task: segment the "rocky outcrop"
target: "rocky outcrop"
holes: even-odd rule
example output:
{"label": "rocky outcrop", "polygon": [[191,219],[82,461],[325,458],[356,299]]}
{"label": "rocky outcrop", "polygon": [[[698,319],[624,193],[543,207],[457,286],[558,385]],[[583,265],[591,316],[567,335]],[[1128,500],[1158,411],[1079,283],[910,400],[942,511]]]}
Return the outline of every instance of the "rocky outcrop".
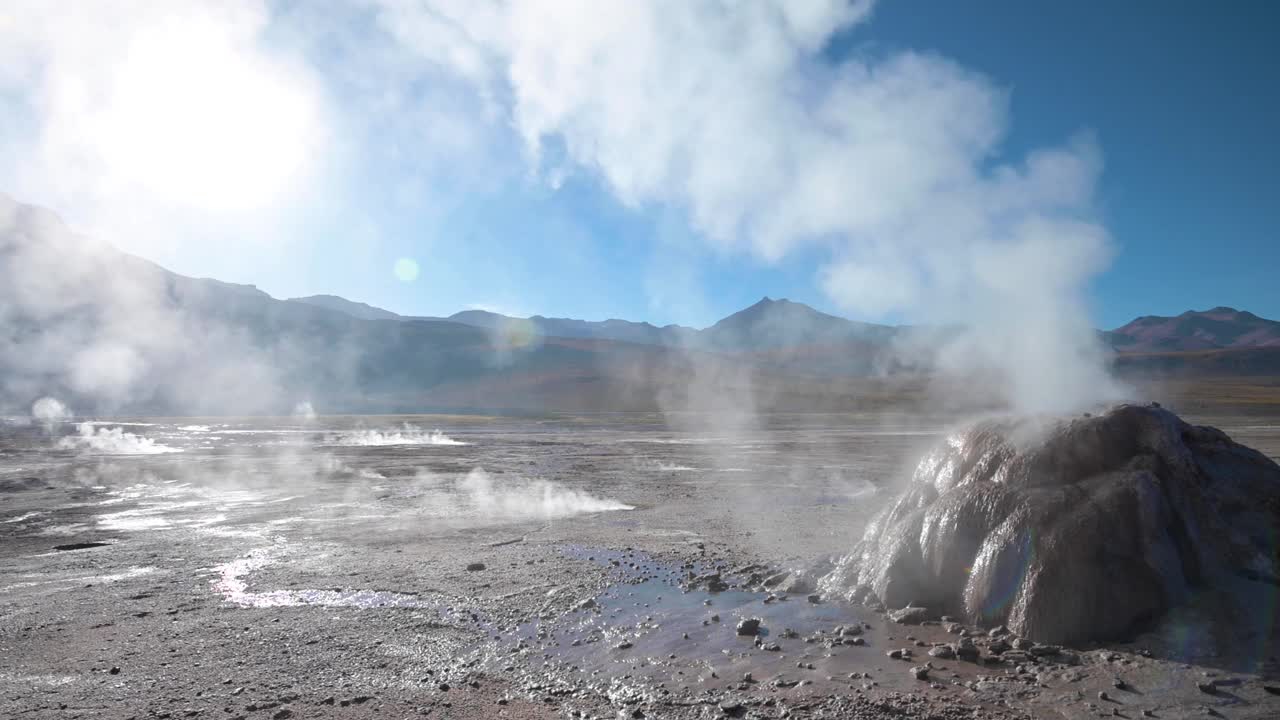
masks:
{"label": "rocky outcrop", "polygon": [[1056,643],[1121,637],[1156,619],[1198,589],[1241,577],[1261,583],[1277,584],[1277,530],[1280,526],[1280,467],[1260,453],[1236,443],[1218,429],[1190,425],[1159,406],[1124,405],[1101,415],[1064,420],[1008,419],[983,421],[950,436],[921,461],[908,487],[871,523],[858,547],[823,580],[822,591],[893,608],[912,606],[986,625],[1006,625],[1020,636]]}

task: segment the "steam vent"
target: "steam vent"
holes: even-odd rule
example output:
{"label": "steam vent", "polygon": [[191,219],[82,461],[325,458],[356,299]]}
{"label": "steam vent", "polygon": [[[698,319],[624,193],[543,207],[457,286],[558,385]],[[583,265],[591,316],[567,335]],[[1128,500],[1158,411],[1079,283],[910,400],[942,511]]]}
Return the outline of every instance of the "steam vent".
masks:
{"label": "steam vent", "polygon": [[1276,542],[1280,519],[1280,466],[1253,449],[1237,444],[1217,429],[1191,425],[1158,406],[1123,405],[1097,416],[1048,423],[1025,420],[984,421],[948,438],[921,461],[908,488],[873,521],[853,553],[839,561],[823,586],[855,601],[927,608],[932,615],[949,614],[983,625],[1004,625],[1021,635],[1047,644],[1117,639],[1158,621],[1165,611],[1205,593],[1200,590],[1245,586],[1273,592],[1280,572]]}

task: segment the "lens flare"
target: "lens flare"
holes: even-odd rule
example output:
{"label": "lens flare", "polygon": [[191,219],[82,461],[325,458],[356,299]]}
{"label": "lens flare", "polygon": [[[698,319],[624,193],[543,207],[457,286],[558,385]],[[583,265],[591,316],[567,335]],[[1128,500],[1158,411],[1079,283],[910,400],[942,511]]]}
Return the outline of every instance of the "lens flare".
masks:
{"label": "lens flare", "polygon": [[418,277],[420,272],[419,264],[414,260],[410,258],[400,258],[395,261],[393,268],[393,273],[401,282],[408,283],[415,281]]}

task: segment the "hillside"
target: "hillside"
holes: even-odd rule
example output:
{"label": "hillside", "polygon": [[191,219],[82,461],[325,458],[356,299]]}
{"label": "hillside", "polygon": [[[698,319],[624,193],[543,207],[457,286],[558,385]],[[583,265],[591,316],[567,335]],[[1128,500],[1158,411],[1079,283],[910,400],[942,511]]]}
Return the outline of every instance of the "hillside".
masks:
{"label": "hillside", "polygon": [[[411,412],[448,409],[610,411],[786,409],[790,410],[855,410],[920,401],[941,380],[927,378],[932,351],[950,335],[849,321],[791,301],[766,298],[703,329],[615,320],[597,322],[536,316],[525,320],[472,309],[446,318],[413,318],[330,295],[279,301],[254,287],[177,275],[155,264],[70,232],[53,213],[0,197],[0,413],[25,413],[35,399],[51,394],[82,413],[191,414],[286,413],[305,400],[322,412]],[[1280,344],[1273,343],[1274,322],[1228,308],[1170,318],[1141,318],[1109,335],[1125,349],[1113,358],[1118,372],[1128,378],[1207,378],[1280,376]],[[1170,344],[1169,337],[1216,347],[1205,350],[1137,351]],[[959,384],[946,394],[982,404],[981,388]]]}
{"label": "hillside", "polygon": [[1207,311],[1187,311],[1175,317],[1143,316],[1106,334],[1107,339],[1116,350],[1122,352],[1174,352],[1271,347],[1280,347],[1280,322],[1262,318],[1249,312],[1227,307],[1217,307]]}

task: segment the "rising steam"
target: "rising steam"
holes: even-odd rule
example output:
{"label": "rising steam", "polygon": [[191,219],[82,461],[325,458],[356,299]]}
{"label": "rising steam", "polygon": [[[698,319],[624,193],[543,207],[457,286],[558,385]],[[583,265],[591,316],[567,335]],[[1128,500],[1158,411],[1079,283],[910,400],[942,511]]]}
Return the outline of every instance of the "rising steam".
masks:
{"label": "rising steam", "polygon": [[425,471],[419,472],[416,481],[424,489],[422,493],[428,500],[422,504],[433,514],[485,521],[504,522],[565,518],[582,514],[635,509],[616,500],[602,498],[543,479],[529,479],[504,475],[494,476],[478,467],[460,478],[446,479]]}
{"label": "rising steam", "polygon": [[984,382],[988,393],[1026,411],[1066,410],[1115,398],[1121,391],[1106,372],[1083,297],[1089,283],[1110,262],[1110,243],[1093,199],[1102,153],[1087,134],[1013,158],[1001,152],[1009,117],[1007,92],[991,80],[935,54],[844,50],[832,65],[828,46],[871,17],[871,1],[626,3],[600,14],[589,1],[491,2],[483,12],[446,2],[386,4],[378,15],[391,35],[419,58],[424,72],[451,71],[489,102],[504,102],[529,160],[555,184],[574,171],[597,176],[623,204],[637,208],[660,204],[680,209],[701,235],[722,248],[743,248],[768,262],[805,249],[828,258],[816,279],[834,303],[853,313],[956,328],[931,349],[943,371]]}
{"label": "rising steam", "polygon": [[437,429],[429,432],[425,432],[407,422],[398,430],[385,431],[373,429],[366,429],[343,433],[333,436],[327,443],[331,445],[354,446],[434,445],[453,446],[469,445],[469,443],[455,440]]}
{"label": "rising steam", "polygon": [[77,425],[77,434],[61,438],[57,444],[57,448],[89,454],[124,455],[150,455],[183,452],[179,449],[160,444],[149,438],[124,431],[122,427],[97,427],[95,423],[85,422]]}
{"label": "rising steam", "polygon": [[64,421],[72,417],[71,411],[61,402],[55,398],[49,397],[42,397],[34,402],[31,409],[31,415],[33,419],[42,424],[48,429],[52,428],[54,424]]}

